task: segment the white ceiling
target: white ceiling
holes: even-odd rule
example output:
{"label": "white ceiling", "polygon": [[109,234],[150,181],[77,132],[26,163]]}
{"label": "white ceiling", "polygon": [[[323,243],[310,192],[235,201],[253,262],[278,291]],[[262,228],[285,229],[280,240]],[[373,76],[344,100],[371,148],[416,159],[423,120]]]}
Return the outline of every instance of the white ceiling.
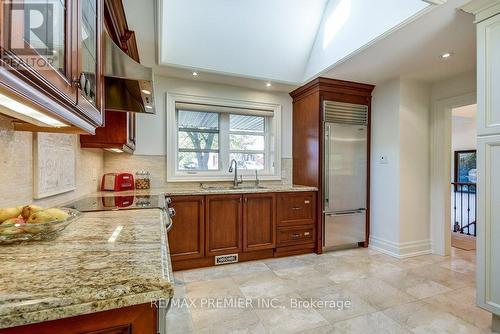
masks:
{"label": "white ceiling", "polygon": [[[182,22],[188,28],[196,17],[207,21],[207,31],[214,25],[219,33],[203,32],[199,22],[189,33],[182,30],[165,43],[156,43],[155,0],[123,0],[129,26],[136,34],[142,63],[154,68],[155,73],[167,76],[260,89],[288,92],[306,82],[309,77],[298,79],[300,73],[305,73],[308,60],[315,45],[305,37],[325,25],[323,11],[329,12],[332,3],[338,0],[310,0],[157,0],[183,9],[181,18],[175,18],[176,26]],[[330,67],[314,75],[377,84],[389,79],[403,76],[431,82],[475,69],[475,29],[472,16],[457,10],[466,0],[449,0],[446,4],[432,7],[416,15],[365,45],[343,57],[335,56],[340,60],[329,63]],[[240,28],[234,18],[219,17],[218,11],[202,10],[208,2],[221,10],[220,3],[228,3],[228,10],[235,11],[236,3],[249,15],[237,14],[243,23]],[[168,42],[183,46],[176,57],[178,63],[174,63],[172,58],[167,62],[158,50],[166,45],[175,48]],[[297,10],[278,10],[285,2],[302,8],[310,6],[306,19],[302,20]],[[301,40],[294,40],[290,32],[300,30],[305,21],[309,22],[307,33],[300,32]],[[453,56],[444,62],[438,55],[446,51],[454,52]],[[168,27],[168,19],[159,25],[159,29]],[[225,52],[218,52],[213,43],[217,43]],[[268,88],[264,83],[272,80],[272,87]],[[200,74],[196,77],[191,76],[194,69]],[[252,27],[250,23],[255,21],[262,23]],[[178,12],[170,7],[171,16]],[[274,8],[275,13],[267,13],[269,8]],[[213,49],[207,51],[210,57],[205,57],[205,49]],[[406,0],[376,0],[401,2]],[[374,0],[351,0],[365,2]],[[316,45],[319,39],[315,32]],[[232,32],[224,32],[223,27]],[[209,20],[210,14],[216,17]],[[250,2],[258,7],[249,6]],[[258,30],[258,34],[251,33]],[[289,14],[293,19],[287,18]]]}
{"label": "white ceiling", "polygon": [[301,80],[327,0],[169,0],[162,0],[163,11],[160,15],[163,25],[160,34],[160,64],[171,65],[215,72],[232,74],[248,77],[296,83]]}
{"label": "white ceiling", "polygon": [[[384,81],[398,77],[406,77],[428,82],[435,82],[462,73],[474,70],[476,63],[476,45],[474,17],[457,9],[469,0],[449,0],[444,4],[433,8],[399,29],[354,54],[343,62],[320,74],[325,77],[378,84]],[[447,51],[453,53],[452,57],[444,60],[439,56]]]}
{"label": "white ceiling", "polygon": [[409,18],[429,5],[425,1],[419,0],[226,0],[160,0],[159,61],[160,65],[191,69],[291,84],[301,84],[318,73]]}

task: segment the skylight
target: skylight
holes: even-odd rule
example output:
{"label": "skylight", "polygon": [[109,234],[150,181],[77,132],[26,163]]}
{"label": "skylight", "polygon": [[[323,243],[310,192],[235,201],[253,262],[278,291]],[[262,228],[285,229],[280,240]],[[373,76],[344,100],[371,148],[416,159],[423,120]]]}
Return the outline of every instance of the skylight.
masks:
{"label": "skylight", "polygon": [[396,28],[430,5],[422,0],[237,0],[159,0],[161,11],[159,15],[162,23],[159,35],[160,51],[160,65],[164,65],[243,77],[261,79],[266,82],[301,84],[337,64],[380,37]]}

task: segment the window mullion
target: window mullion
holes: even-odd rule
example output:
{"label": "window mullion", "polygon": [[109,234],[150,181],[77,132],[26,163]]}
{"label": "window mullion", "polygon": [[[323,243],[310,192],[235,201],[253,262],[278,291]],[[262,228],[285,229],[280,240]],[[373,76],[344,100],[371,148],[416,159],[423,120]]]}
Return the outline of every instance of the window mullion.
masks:
{"label": "window mullion", "polygon": [[230,155],[229,149],[230,145],[229,134],[229,114],[225,113],[220,114],[219,135],[219,158],[221,162],[219,168],[224,174],[230,163],[229,159]]}

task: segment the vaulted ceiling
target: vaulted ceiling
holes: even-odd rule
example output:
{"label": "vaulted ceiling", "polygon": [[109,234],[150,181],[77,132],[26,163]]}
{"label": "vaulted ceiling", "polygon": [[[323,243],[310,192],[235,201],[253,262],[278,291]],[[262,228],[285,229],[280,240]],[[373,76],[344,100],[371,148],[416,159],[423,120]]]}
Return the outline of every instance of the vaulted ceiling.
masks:
{"label": "vaulted ceiling", "polygon": [[347,58],[353,53],[404,23],[430,5],[422,0],[220,0],[159,0],[158,55],[159,65],[177,68],[202,71],[217,74],[226,74],[240,77],[292,84],[300,84]]}

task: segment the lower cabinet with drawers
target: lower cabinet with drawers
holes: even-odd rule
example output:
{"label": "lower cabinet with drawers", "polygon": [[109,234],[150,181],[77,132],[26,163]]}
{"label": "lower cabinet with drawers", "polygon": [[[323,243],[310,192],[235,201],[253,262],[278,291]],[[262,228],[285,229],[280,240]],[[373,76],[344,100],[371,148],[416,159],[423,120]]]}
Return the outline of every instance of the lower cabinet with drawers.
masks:
{"label": "lower cabinet with drawers", "polygon": [[172,196],[170,206],[176,210],[173,227],[168,236],[173,269],[180,270],[215,265],[217,259],[224,263],[238,261],[244,261],[313,252],[315,248],[316,214],[316,192],[291,192],[289,193],[262,193],[196,196]]}

